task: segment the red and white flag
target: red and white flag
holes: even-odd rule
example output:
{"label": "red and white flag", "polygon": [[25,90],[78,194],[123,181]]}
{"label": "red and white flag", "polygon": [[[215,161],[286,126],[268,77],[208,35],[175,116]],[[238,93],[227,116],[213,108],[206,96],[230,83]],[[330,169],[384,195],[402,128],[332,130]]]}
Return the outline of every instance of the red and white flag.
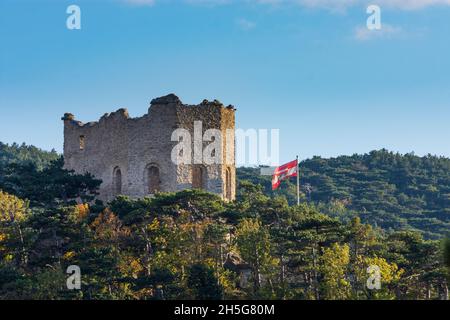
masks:
{"label": "red and white flag", "polygon": [[273,174],[272,181],[272,190],[276,190],[278,188],[282,181],[291,177],[295,177],[297,176],[298,166],[298,160],[295,160],[276,168]]}

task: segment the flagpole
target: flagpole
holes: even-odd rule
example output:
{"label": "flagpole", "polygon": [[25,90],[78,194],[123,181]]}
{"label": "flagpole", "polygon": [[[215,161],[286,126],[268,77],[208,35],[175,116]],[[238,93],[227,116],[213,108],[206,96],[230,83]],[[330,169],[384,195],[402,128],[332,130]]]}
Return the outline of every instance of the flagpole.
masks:
{"label": "flagpole", "polygon": [[299,174],[299,159],[298,154],[296,158],[297,160],[297,168],[296,166],[297,174],[297,205],[300,205],[300,191]]}

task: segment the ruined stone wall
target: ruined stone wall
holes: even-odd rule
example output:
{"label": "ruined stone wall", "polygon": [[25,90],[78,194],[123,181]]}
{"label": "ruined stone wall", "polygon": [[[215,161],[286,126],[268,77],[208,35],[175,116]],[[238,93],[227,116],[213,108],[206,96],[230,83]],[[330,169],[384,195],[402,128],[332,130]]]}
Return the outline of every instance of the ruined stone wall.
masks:
{"label": "ruined stone wall", "polygon": [[[223,192],[224,198],[235,199],[236,197],[236,165],[235,161],[236,155],[235,128],[235,112],[234,108],[226,108],[221,110],[222,116],[222,130],[226,132],[223,145],[223,149],[224,165],[221,172],[222,176],[222,181],[226,183],[227,180],[226,175],[228,169],[230,173],[230,179],[229,186],[225,186]],[[226,191],[228,187],[230,190]]]}
{"label": "ruined stone wall", "polygon": [[[219,194],[225,199],[235,199],[235,149],[234,132],[235,128],[234,107],[232,106],[224,107],[220,102],[216,101],[211,102],[204,100],[200,105],[194,106],[182,106],[178,108],[178,112],[179,126],[190,131],[193,138],[195,136],[194,127],[195,121],[200,121],[202,124],[201,136],[209,129],[217,129],[221,131],[221,160],[219,164],[203,164],[207,172],[207,182],[206,190]],[[192,178],[192,165],[180,165],[178,168],[178,183],[181,188],[189,188]],[[231,193],[227,197],[226,186],[226,170],[228,167],[231,172]],[[213,141],[203,141],[203,150]],[[227,138],[227,128],[232,135]],[[192,148],[192,158],[194,158],[194,148]],[[232,155],[227,159],[227,151]],[[229,150],[226,149],[229,144]]]}
{"label": "ruined stone wall", "polygon": [[[217,101],[209,102],[205,100],[202,104],[193,106],[185,105],[173,94],[153,100],[147,114],[139,118],[130,118],[126,110],[122,109],[110,114],[106,114],[97,122],[83,124],[75,119],[72,114],[64,114],[64,147],[65,167],[79,173],[89,172],[103,181],[100,190],[100,199],[108,201],[114,198],[117,194],[114,184],[114,170],[119,167],[122,175],[121,188],[121,194],[133,197],[143,197],[149,195],[148,184],[148,167],[153,166],[158,168],[160,176],[160,191],[168,192],[192,188],[194,165],[184,164],[177,165],[171,161],[171,151],[178,142],[171,141],[172,132],[178,128],[183,128],[189,131],[194,139],[194,121],[201,121],[203,125],[202,135],[207,129],[218,129],[223,132],[222,139],[223,163],[226,157],[226,144],[229,144],[232,155],[228,164],[220,164],[202,165],[206,170],[205,190],[221,195],[225,199],[235,199],[234,131],[235,125],[234,110],[233,106],[225,107]],[[231,173],[230,191],[226,190],[227,170]],[[80,148],[80,136],[84,136],[84,149]],[[231,129],[232,137],[226,138],[226,129]],[[205,147],[210,142],[204,142]]]}
{"label": "ruined stone wall", "polygon": [[[99,179],[103,181],[100,191],[100,199],[110,199],[113,194],[112,185],[114,167],[120,167],[122,172],[122,184],[123,192],[127,193],[127,189],[128,181],[127,177],[128,161],[128,132],[127,128],[128,116],[127,111],[122,109],[118,111],[102,117],[99,122],[83,124],[74,120],[66,115],[64,122],[64,149],[65,167],[79,173],[89,172]],[[80,149],[80,137],[84,135],[85,143],[84,151]]]}

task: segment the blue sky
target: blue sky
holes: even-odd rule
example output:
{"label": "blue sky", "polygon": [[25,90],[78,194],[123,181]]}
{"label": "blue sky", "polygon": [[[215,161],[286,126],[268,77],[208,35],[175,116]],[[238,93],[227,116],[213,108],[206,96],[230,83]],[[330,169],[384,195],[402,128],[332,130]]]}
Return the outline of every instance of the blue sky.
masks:
{"label": "blue sky", "polygon": [[[316,155],[327,157],[344,154],[363,153],[382,148],[405,153],[450,155],[450,0],[372,0],[382,8],[382,30],[370,32],[365,28],[367,0],[171,0],[50,1],[0,0],[0,141],[32,144],[42,148],[62,151],[62,123],[60,119],[64,112],[73,112],[80,121],[94,121],[107,112],[126,106],[133,117],[145,114],[152,98],[174,92],[186,103],[192,104],[215,99],[237,106],[237,127],[242,128],[280,128],[281,162],[289,161],[298,153],[302,159]],[[82,30],[67,30],[66,25],[66,9],[72,3],[81,7]]]}

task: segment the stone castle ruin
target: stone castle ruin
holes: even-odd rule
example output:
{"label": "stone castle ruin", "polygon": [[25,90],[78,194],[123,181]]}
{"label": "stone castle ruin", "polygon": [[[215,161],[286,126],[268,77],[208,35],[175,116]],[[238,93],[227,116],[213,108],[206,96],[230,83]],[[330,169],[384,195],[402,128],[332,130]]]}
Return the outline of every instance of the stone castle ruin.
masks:
{"label": "stone castle ruin", "polygon": [[[158,192],[172,192],[188,189],[202,189],[219,195],[225,200],[234,200],[236,193],[235,144],[235,109],[231,105],[226,107],[216,100],[212,102],[205,100],[199,105],[184,105],[177,96],[171,94],[153,100],[147,114],[138,118],[130,118],[125,108],[103,116],[98,122],[83,123],[75,120],[74,114],[66,113],[62,119],[64,123],[64,156],[66,169],[82,174],[88,172],[102,180],[99,192],[99,199],[108,201],[119,195],[125,195],[135,198],[150,196]],[[216,141],[220,149],[213,151],[213,156],[219,156],[222,161],[217,161],[211,164],[195,161],[187,163],[173,161],[173,150],[183,139],[173,141],[173,132],[178,129],[183,129],[194,137],[196,126],[201,121],[203,133],[210,129],[220,130],[222,138]],[[212,142],[200,142],[205,146]],[[196,151],[193,145],[191,152]]]}

